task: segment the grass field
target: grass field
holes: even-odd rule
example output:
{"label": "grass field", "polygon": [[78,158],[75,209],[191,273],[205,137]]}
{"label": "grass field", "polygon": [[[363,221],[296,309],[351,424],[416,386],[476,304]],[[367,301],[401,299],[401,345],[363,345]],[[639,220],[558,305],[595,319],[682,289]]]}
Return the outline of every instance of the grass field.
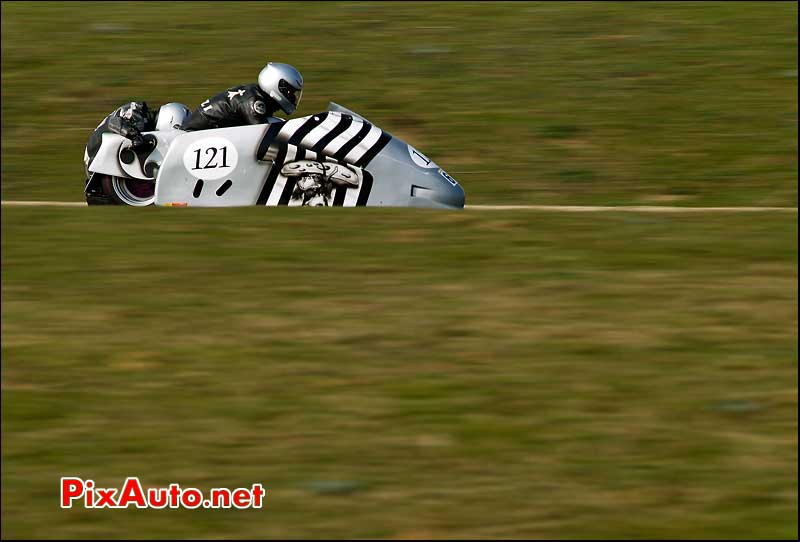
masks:
{"label": "grass field", "polygon": [[[2,213],[2,457],[2,536],[361,537],[797,537],[797,214],[712,215],[558,214],[363,210],[341,213],[304,209],[137,212],[117,209],[5,209]],[[175,481],[204,488],[262,483],[269,489],[264,511],[113,512],[58,509],[58,478],[63,475],[90,476],[100,484],[114,487],[133,474],[152,486]]]}
{"label": "grass field", "polygon": [[[305,537],[798,538],[797,213],[652,214],[624,212],[573,214],[521,211],[428,212],[408,209],[211,209],[29,208],[2,207],[2,538],[251,538]],[[797,207],[797,2],[777,3],[112,3],[2,2],[2,200],[82,200],[82,151],[89,133],[108,112],[131,98],[196,104],[230,85],[253,81],[265,60],[280,60],[298,65],[307,80],[299,116],[325,109],[330,99],[355,110],[429,155],[462,182],[469,204],[570,204]],[[58,480],[71,474],[111,488],[136,475],[147,486],[239,487],[261,482],[268,490],[264,510],[166,511],[59,509]]]}
{"label": "grass field", "polygon": [[463,183],[469,203],[751,205],[797,205],[797,110],[798,76],[797,3],[464,3],[371,3],[363,2],[207,3],[90,3],[2,2],[2,199],[81,199],[83,146],[98,122],[113,109],[131,99],[184,102],[194,108],[207,97],[236,84],[253,81],[266,60],[279,59],[297,65],[306,77],[306,91],[297,116],[324,110],[331,99],[349,107],[425,152]]}

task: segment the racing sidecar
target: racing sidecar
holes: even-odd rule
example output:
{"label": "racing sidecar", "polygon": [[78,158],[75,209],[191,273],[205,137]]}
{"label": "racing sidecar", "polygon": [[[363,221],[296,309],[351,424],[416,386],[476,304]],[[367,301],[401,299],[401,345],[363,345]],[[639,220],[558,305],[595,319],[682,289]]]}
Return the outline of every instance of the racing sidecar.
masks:
{"label": "racing sidecar", "polygon": [[173,129],[145,133],[151,144],[147,149],[131,150],[131,141],[117,134],[105,133],[99,150],[90,161],[85,155],[89,175],[85,190],[88,204],[106,203],[140,206],[149,205],[215,207],[260,205],[273,206],[379,206],[459,209],[464,207],[464,191],[457,181],[421,152],[344,107],[331,103],[326,112],[286,121],[275,118],[266,124],[188,132]]}

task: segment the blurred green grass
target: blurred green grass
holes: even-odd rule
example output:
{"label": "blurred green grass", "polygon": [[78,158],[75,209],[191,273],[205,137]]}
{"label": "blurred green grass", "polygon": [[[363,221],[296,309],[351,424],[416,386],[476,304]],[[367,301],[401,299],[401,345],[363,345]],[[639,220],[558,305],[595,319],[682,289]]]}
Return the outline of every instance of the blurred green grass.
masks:
{"label": "blurred green grass", "polygon": [[253,81],[266,60],[290,61],[304,72],[307,86],[298,116],[323,110],[331,99],[354,109],[431,156],[463,183],[470,203],[756,205],[797,206],[797,2],[721,3],[425,3],[313,2],[226,3],[2,2],[2,199],[81,200],[83,146],[91,131],[108,112],[127,100],[180,101],[194,107],[207,97],[234,84]]}
{"label": "blurred green grass", "polygon": [[[371,209],[331,212],[316,209],[142,210],[2,208],[2,537],[37,537],[291,537],[797,538],[797,215],[793,213],[688,215],[443,212]],[[175,482],[204,489],[262,483],[269,489],[264,511],[95,511],[58,509],[58,478],[64,475],[90,477],[103,487],[118,486],[126,476],[139,475],[146,487]]]}
{"label": "blurred green grass", "polygon": [[[797,538],[797,214],[706,215],[495,213],[360,209],[333,213],[304,209],[167,210],[2,208],[2,537],[506,537]],[[331,99],[355,110],[427,153],[463,183],[470,203],[797,205],[797,3],[88,3],[2,2],[2,199],[80,200],[84,140],[104,115],[129,98],[196,104],[231,84],[252,81],[265,60],[283,60],[301,67],[308,85],[298,116],[324,109]],[[263,511],[94,511],[57,509],[57,480],[69,473],[112,486],[135,474],[148,486],[177,482],[204,488],[263,483],[269,490]]]}

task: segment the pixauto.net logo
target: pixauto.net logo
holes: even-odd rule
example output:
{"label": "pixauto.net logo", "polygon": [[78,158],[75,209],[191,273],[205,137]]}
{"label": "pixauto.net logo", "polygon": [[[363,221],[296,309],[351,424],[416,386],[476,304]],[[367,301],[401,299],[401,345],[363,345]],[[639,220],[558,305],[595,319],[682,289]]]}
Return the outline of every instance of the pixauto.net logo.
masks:
{"label": "pixauto.net logo", "polygon": [[73,503],[88,509],[123,509],[132,506],[142,509],[175,509],[179,508],[194,509],[202,508],[207,509],[245,509],[252,508],[261,509],[266,491],[260,483],[253,484],[250,488],[214,488],[209,491],[207,496],[199,489],[191,487],[183,488],[177,483],[172,483],[167,487],[149,488],[145,490],[137,477],[127,477],[121,488],[98,488],[92,479],[84,480],[78,477],[62,477],[60,483],[61,497],[60,502],[61,508],[69,509],[73,507]]}

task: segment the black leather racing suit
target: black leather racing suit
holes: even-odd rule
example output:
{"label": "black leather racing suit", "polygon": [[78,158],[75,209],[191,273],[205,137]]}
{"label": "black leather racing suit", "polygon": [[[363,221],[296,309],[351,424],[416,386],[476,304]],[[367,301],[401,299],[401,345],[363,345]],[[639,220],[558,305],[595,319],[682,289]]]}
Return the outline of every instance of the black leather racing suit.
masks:
{"label": "black leather racing suit", "polygon": [[199,130],[267,123],[267,119],[275,113],[279,108],[276,102],[264,93],[257,84],[247,84],[231,88],[204,101],[182,124],[181,129],[187,131]]}

